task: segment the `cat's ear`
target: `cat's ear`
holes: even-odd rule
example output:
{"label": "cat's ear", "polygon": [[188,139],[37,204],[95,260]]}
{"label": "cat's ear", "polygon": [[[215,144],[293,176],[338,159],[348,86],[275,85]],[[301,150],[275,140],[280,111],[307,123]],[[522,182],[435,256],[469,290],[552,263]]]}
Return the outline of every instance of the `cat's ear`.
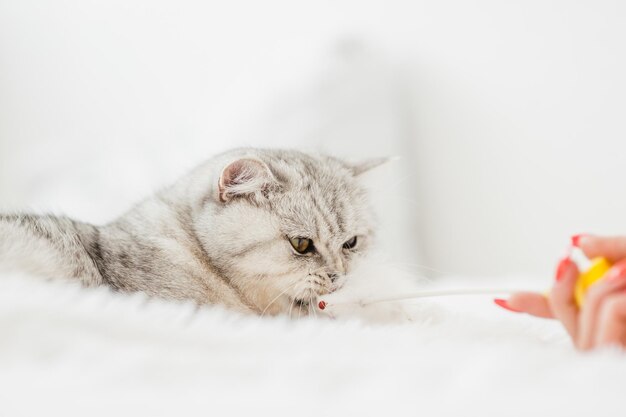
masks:
{"label": "cat's ear", "polygon": [[395,158],[389,157],[381,157],[379,158],[374,158],[363,161],[359,163],[353,164],[349,164],[349,168],[352,172],[354,176],[358,176],[388,162]]}
{"label": "cat's ear", "polygon": [[223,170],[219,178],[218,187],[219,200],[223,202],[229,201],[233,198],[239,196],[254,196],[258,194],[267,191],[272,185],[276,184],[276,180],[265,163],[259,160],[251,158],[242,158],[229,163]]}

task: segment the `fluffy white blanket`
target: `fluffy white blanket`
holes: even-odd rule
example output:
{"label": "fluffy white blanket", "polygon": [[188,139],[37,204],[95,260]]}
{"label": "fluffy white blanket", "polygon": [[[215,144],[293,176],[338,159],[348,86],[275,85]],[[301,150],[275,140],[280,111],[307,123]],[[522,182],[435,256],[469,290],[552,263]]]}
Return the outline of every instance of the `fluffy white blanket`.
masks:
{"label": "fluffy white blanket", "polygon": [[577,416],[624,415],[626,408],[623,398],[626,385],[626,355],[613,349],[583,355],[573,350],[558,324],[499,311],[484,297],[458,297],[432,301],[438,306],[420,306],[409,324],[374,324],[356,320],[300,319],[243,317],[217,308],[197,308],[192,305],[149,300],[140,295],[114,294],[103,288],[86,290],[67,283],[46,282],[4,273],[0,280],[0,416],[62,415],[66,416],[163,415],[294,415],[317,416],[340,415],[507,416],[538,415]]}

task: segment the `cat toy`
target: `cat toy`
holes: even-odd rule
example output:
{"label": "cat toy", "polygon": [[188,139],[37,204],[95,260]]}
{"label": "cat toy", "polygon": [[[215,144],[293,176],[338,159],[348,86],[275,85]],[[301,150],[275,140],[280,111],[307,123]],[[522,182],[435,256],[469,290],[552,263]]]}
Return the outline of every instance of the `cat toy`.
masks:
{"label": "cat toy", "polygon": [[[357,305],[362,307],[373,304],[422,298],[465,295],[485,295],[508,294],[514,292],[509,289],[488,289],[481,288],[477,289],[428,290],[396,296],[375,298],[352,302],[330,303],[323,300],[318,302],[318,309],[323,310],[330,306],[345,305]],[[601,280],[611,267],[611,265],[606,258],[598,257],[591,260],[588,259],[578,250],[574,247],[570,255],[578,265],[580,270],[582,270],[576,283],[574,295],[576,304],[580,309],[584,304],[585,296],[590,287]],[[545,293],[546,297],[549,295]]]}
{"label": "cat toy", "polygon": [[579,308],[584,306],[585,296],[590,287],[600,281],[606,274],[612,265],[611,265],[606,258],[598,257],[591,260],[589,265],[579,277],[576,283],[574,295],[576,303]]}
{"label": "cat toy", "polygon": [[329,307],[353,305],[363,307],[369,305],[388,302],[402,301],[412,299],[437,297],[450,296],[477,295],[498,295],[512,293],[512,289],[493,289],[474,288],[470,289],[433,290],[426,290],[395,296],[380,298],[374,298],[357,301],[334,303],[330,303],[323,300],[319,301],[318,306],[319,310],[324,310]]}

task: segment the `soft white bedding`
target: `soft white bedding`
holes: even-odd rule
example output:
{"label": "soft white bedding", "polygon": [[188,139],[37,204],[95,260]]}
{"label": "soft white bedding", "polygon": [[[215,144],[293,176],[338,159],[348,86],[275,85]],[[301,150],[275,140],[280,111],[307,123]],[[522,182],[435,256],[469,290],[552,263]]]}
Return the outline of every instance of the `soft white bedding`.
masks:
{"label": "soft white bedding", "polygon": [[419,307],[417,320],[407,324],[369,324],[353,320],[335,320],[244,317],[219,309],[149,300],[140,295],[114,294],[103,288],[85,290],[67,283],[47,282],[5,273],[0,280],[0,416],[73,415],[107,416],[118,415],[304,415],[309,416],[346,415],[500,416],[521,415],[592,416],[623,415],[626,380],[626,357],[622,352],[607,350],[584,355],[573,351],[561,329],[554,323],[506,313],[492,306],[487,297],[456,297],[436,301],[437,306]]}

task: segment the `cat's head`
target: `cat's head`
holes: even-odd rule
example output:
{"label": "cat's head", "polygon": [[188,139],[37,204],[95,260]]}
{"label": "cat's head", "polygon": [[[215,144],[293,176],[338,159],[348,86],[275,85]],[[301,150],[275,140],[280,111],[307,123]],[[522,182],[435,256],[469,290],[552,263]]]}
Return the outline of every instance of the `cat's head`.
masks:
{"label": "cat's head", "polygon": [[295,305],[299,308],[306,307],[318,296],[333,292],[341,286],[355,259],[367,249],[372,240],[374,227],[373,218],[364,187],[359,183],[361,174],[381,163],[383,159],[352,165],[335,158],[324,156],[313,156],[294,151],[242,150],[218,158],[213,169],[211,192],[194,218],[196,232],[211,261],[220,274],[239,287],[240,291],[260,309],[275,313]]}

